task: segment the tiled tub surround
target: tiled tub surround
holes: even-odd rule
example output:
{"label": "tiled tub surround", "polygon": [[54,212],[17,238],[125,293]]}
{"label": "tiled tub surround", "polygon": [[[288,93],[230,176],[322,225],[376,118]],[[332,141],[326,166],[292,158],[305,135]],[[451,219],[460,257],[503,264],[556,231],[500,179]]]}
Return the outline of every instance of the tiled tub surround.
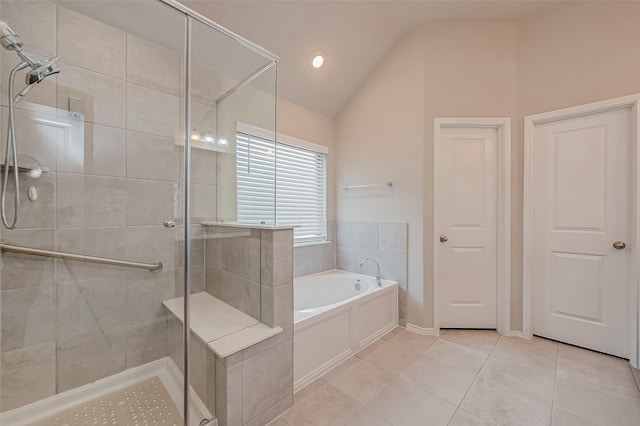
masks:
{"label": "tiled tub surround", "polygon": [[[36,52],[50,56],[61,55],[61,73],[34,88],[27,100],[66,111],[70,95],[82,99],[84,118],[84,152],[73,158],[58,155],[65,151],[48,137],[20,139],[19,152],[31,155],[50,170],[37,180],[21,177],[22,201],[18,230],[2,230],[2,238],[22,245],[144,262],[162,261],[164,270],[154,273],[93,264],[3,253],[2,279],[1,410],[6,411],[168,355],[167,314],[161,304],[163,300],[182,295],[181,231],[164,229],[162,221],[174,218],[180,183],[181,148],[173,143],[180,119],[180,54],[48,2],[2,0],[2,15]],[[216,176],[216,152],[193,151],[194,215],[215,218]],[[204,291],[204,229],[194,225],[192,245],[192,291]],[[2,50],[2,76],[15,61],[15,54]],[[39,199],[32,203],[23,195],[30,184],[38,189]],[[1,133],[6,135],[6,107],[2,106],[3,119]],[[19,106],[38,109],[26,102]],[[2,89],[6,92],[6,79],[2,78]],[[151,72],[162,67],[163,73]]]}
{"label": "tiled tub surround", "polygon": [[335,249],[335,221],[330,219],[327,223],[327,231],[328,233],[326,242],[295,246],[294,249],[294,277],[299,277],[335,269],[336,268]]}
{"label": "tiled tub surround", "polygon": [[335,270],[322,273],[296,278],[294,284],[294,390],[298,391],[328,371],[334,368],[356,353],[372,343],[398,325],[398,287],[395,281],[382,280],[382,286],[377,285],[375,278],[342,271]]}
{"label": "tiled tub surround", "polygon": [[[217,418],[220,426],[261,426],[288,409],[292,405],[293,391],[293,235],[292,229],[249,229],[245,227],[223,226],[206,226],[205,256],[206,260],[206,291],[239,310],[245,309],[269,327],[281,327],[283,332],[224,358],[218,356],[199,339],[192,334],[191,378],[193,387]],[[171,355],[176,363],[181,366],[180,340],[181,322],[173,319],[170,328]],[[243,298],[253,298],[250,302],[237,303]],[[231,275],[229,279],[223,278],[224,274]],[[252,286],[258,287],[247,291]]]}
{"label": "tiled tub surround", "polygon": [[381,274],[382,278],[398,282],[399,286],[399,325],[406,325],[407,270],[407,258],[408,224],[404,222],[381,222],[336,220],[336,267],[341,270],[375,276],[376,272],[375,266],[370,262],[365,263],[361,270],[359,266],[360,262],[367,257],[375,259],[380,265]]}

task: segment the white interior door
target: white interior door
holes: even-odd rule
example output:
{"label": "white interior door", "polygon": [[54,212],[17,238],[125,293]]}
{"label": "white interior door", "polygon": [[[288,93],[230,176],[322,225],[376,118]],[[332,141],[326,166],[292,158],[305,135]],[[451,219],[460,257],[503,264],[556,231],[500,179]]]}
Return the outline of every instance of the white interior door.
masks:
{"label": "white interior door", "polygon": [[629,249],[622,247],[629,236],[629,183],[631,118],[629,109],[619,109],[536,125],[534,138],[533,287],[533,334],[628,358],[627,329],[627,281]]}
{"label": "white interior door", "polygon": [[440,239],[438,261],[440,327],[445,328],[496,328],[497,322],[496,298],[497,286],[496,244],[497,228],[497,128],[486,128],[444,127],[441,131],[438,148],[438,185],[437,192],[439,209],[438,222],[440,234],[435,237]]}

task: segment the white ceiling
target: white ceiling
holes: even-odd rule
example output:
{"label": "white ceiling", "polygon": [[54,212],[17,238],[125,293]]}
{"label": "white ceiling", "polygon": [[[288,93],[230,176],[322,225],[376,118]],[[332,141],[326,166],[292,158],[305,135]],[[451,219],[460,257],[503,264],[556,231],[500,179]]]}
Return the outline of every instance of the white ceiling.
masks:
{"label": "white ceiling", "polygon": [[[428,21],[515,20],[555,5],[558,1],[537,0],[487,1],[482,0],[466,1],[405,1],[397,0],[377,1],[312,1],[308,0],[288,1],[247,1],[181,0],[182,3],[279,56],[278,91],[281,97],[330,117],[336,117],[391,47],[406,33]],[[325,66],[318,70],[312,69],[309,64],[312,54],[319,50],[326,54]]]}

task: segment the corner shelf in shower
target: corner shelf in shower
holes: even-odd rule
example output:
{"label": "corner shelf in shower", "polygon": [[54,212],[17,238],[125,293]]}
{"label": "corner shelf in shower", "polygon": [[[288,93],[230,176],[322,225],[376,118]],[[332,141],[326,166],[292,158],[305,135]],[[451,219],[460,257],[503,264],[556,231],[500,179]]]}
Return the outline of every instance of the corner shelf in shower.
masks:
{"label": "corner shelf in shower", "polygon": [[[221,358],[227,357],[275,335],[279,334],[284,330],[280,327],[270,327],[206,292],[191,294],[190,301],[191,314],[190,321],[191,332]],[[182,322],[184,298],[180,297],[164,301],[163,305],[178,319]]]}

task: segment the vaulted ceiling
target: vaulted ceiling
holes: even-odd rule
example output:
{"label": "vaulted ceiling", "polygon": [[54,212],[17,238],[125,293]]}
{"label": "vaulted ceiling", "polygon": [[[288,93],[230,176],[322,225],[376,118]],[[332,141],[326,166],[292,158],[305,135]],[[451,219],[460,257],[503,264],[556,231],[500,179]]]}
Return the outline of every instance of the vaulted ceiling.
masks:
{"label": "vaulted ceiling", "polygon": [[[399,0],[375,1],[268,1],[251,1],[181,0],[182,3],[279,56],[278,94],[283,98],[330,117],[336,117],[393,45],[405,34],[424,23],[431,21],[464,21],[517,20],[546,8],[555,6],[559,1],[534,0],[492,1],[477,0],[473,1],[403,1]],[[325,65],[317,71],[310,66],[311,56],[321,50],[326,56]]]}

